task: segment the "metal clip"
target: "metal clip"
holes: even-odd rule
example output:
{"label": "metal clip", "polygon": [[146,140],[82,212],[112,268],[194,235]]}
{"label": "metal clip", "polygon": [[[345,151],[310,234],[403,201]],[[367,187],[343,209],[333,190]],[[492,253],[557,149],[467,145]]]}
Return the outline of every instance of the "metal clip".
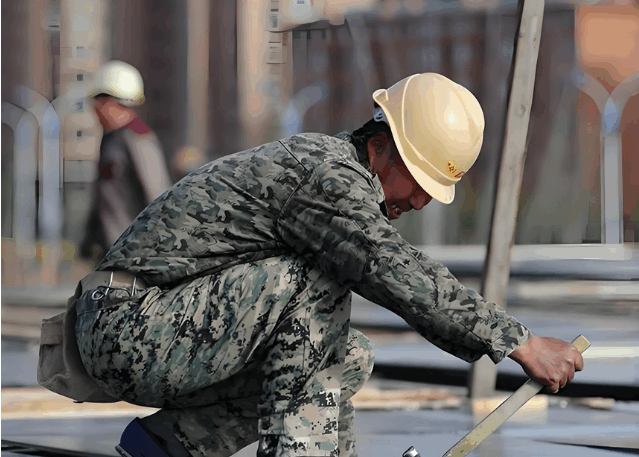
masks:
{"label": "metal clip", "polygon": [[412,445],[409,449],[402,454],[402,457],[421,457],[420,455]]}
{"label": "metal clip", "polygon": [[110,290],[121,290],[128,293],[130,297],[133,296],[137,290],[136,286],[137,280],[137,276],[134,276],[133,282],[130,290],[122,288],[112,287],[114,276],[114,271],[111,271],[109,283],[106,287],[104,286],[98,286],[91,295],[91,300],[97,301],[103,299]]}
{"label": "metal clip", "polygon": [[91,296],[91,300],[97,301],[103,299],[106,295],[110,289],[113,281],[114,273],[112,270],[111,273],[109,283],[108,285],[105,289],[104,286],[98,286],[94,291]]}

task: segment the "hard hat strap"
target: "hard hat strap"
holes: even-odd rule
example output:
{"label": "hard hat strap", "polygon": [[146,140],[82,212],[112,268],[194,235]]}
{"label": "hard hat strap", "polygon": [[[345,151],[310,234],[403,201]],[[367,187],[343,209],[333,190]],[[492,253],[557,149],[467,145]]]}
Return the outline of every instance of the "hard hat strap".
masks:
{"label": "hard hat strap", "polygon": [[388,125],[391,125],[390,124],[382,108],[378,106],[379,107],[376,107],[374,111],[374,115],[373,119],[377,122],[384,122]]}

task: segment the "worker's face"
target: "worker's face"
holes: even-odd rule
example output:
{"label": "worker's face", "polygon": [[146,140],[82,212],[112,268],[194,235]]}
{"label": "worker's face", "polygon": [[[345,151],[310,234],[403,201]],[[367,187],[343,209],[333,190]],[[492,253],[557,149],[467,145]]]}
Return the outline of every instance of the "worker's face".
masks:
{"label": "worker's face", "polygon": [[432,200],[431,196],[423,190],[409,172],[393,140],[386,133],[379,133],[368,141],[368,152],[371,164],[371,171],[379,176],[386,199],[385,200],[390,220],[396,219],[403,213],[413,209],[420,210]]}
{"label": "worker's face", "polygon": [[134,120],[136,116],[135,112],[131,109],[120,104],[115,98],[109,97],[100,97],[93,100],[96,113],[103,127],[109,130],[116,130],[124,127]]}

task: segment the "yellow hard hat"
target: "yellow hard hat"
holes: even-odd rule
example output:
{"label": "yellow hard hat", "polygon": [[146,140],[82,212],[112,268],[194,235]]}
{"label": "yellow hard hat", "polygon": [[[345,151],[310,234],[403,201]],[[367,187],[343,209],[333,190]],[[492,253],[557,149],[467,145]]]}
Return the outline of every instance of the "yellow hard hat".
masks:
{"label": "yellow hard hat", "polygon": [[115,60],[107,63],[101,67],[94,78],[92,88],[87,97],[92,98],[102,93],[109,95],[117,99],[122,105],[129,106],[136,106],[145,103],[144,91],[144,87],[141,75],[136,68],[124,62]]}
{"label": "yellow hard hat", "polygon": [[376,121],[382,119],[389,124],[397,147],[408,169],[419,185],[436,200],[449,205],[456,195],[454,186],[476,161],[483,141],[484,119],[480,104],[467,89],[443,76],[435,73],[425,73],[412,75],[400,81],[388,89],[381,89],[374,92],[373,98],[381,108],[375,116]]}

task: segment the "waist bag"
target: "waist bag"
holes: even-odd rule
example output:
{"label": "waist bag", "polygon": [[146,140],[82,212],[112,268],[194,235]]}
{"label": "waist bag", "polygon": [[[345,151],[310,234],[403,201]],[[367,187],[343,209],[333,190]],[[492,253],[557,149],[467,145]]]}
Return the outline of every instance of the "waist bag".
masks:
{"label": "waist bag", "polygon": [[[80,281],[73,296],[67,301],[67,311],[42,321],[37,378],[39,384],[51,391],[79,402],[89,402],[104,403],[121,401],[105,392],[88,374],[80,357],[75,334],[76,315],[76,303],[84,291],[95,289],[100,286],[112,287],[130,287],[135,284],[135,277],[124,272],[97,271],[92,273]],[[138,285],[144,287],[143,283],[138,279]]]}

